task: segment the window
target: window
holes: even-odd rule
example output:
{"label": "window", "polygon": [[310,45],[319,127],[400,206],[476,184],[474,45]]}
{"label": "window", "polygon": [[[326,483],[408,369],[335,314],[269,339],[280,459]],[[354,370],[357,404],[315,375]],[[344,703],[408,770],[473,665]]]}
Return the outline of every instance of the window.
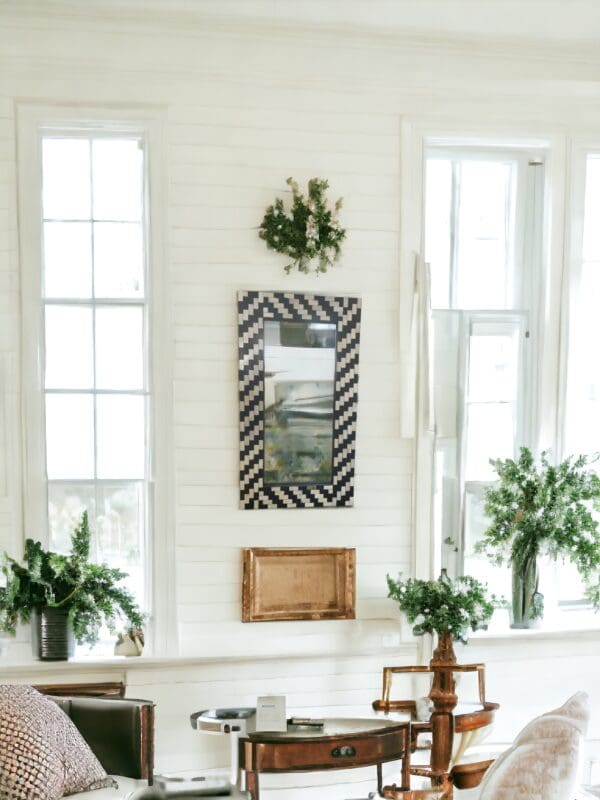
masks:
{"label": "window", "polygon": [[475,574],[487,580],[493,591],[508,595],[510,590],[508,571],[495,568],[474,553],[474,546],[487,526],[483,509],[484,490],[495,477],[488,459],[514,457],[520,445],[530,443],[532,432],[533,385],[530,375],[537,300],[534,291],[542,216],[544,165],[540,152],[452,146],[428,148],[426,164],[425,256],[430,265],[433,314],[433,373],[436,428],[434,464],[435,476],[433,514],[436,545],[442,552],[442,564],[455,574]]}
{"label": "window", "polygon": [[49,545],[60,552],[68,549],[71,532],[84,508],[88,511],[93,532],[92,557],[129,572],[128,583],[142,605],[147,607],[147,533],[149,525],[149,474],[148,283],[146,275],[146,214],[144,146],[142,137],[109,132],[45,130],[41,139],[42,164],[41,281],[46,476]]}
{"label": "window", "polygon": [[585,157],[585,177],[581,234],[575,237],[574,246],[575,256],[572,263],[570,284],[571,302],[566,416],[565,421],[565,452],[591,453],[600,451],[600,360],[598,356],[598,343],[600,339],[600,317],[598,313],[598,303],[600,296],[600,227],[597,222],[600,217],[600,151],[587,153]]}
{"label": "window", "polygon": [[[591,455],[600,452],[600,362],[597,343],[600,339],[600,320],[597,307],[600,296],[600,232],[597,221],[600,214],[600,150],[575,153],[575,195],[573,199],[574,217],[571,265],[568,282],[570,302],[565,416],[563,423],[563,451],[565,455],[584,453]],[[576,569],[569,563],[565,563],[557,573],[557,590],[560,603],[566,607],[581,603],[581,579]],[[600,463],[596,462],[596,468],[600,473]]]}
{"label": "window", "polygon": [[[600,211],[600,149],[573,149],[573,190],[570,232],[571,256],[565,275],[565,298],[553,308],[547,298],[541,263],[545,159],[543,149],[505,150],[499,147],[430,146],[426,157],[425,250],[432,281],[434,357],[433,370],[436,421],[433,510],[434,544],[450,572],[474,574],[486,580],[493,591],[510,597],[509,570],[496,568],[475,554],[474,547],[488,525],[483,508],[484,491],[494,477],[488,459],[513,457],[522,444],[539,451],[541,430],[545,427],[543,446],[552,449],[556,458],[600,451],[600,362],[596,352],[600,329],[596,308],[600,290],[600,236],[596,222]],[[546,595],[545,621],[559,612],[584,606],[580,576],[569,562],[542,571],[543,591]],[[541,404],[536,397],[543,369],[559,376],[554,386],[562,385],[562,405],[546,390]],[[550,347],[567,331],[568,341],[561,354]],[[563,197],[566,183],[551,187],[555,197]],[[547,435],[558,428],[560,442]]]}

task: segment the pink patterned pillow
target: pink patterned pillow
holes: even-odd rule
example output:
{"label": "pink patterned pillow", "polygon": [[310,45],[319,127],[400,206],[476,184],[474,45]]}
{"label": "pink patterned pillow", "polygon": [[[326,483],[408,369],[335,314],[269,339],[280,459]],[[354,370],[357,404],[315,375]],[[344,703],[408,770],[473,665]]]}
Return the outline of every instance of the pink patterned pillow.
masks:
{"label": "pink patterned pillow", "polygon": [[88,790],[114,786],[114,781],[110,779],[69,717],[53,702],[29,686],[0,685],[0,799],[5,800],[59,800],[62,796]]}

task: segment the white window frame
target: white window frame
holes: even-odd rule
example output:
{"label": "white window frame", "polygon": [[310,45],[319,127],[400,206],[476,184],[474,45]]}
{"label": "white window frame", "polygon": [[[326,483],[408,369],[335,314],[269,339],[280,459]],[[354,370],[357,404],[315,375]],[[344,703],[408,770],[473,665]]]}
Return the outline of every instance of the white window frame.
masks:
{"label": "white window frame", "polygon": [[[457,490],[458,494],[453,529],[457,534],[452,546],[457,548],[455,563],[458,569],[464,562],[466,543],[466,512],[465,505],[467,488],[474,486],[487,486],[490,482],[475,480],[467,480],[465,463],[467,428],[468,402],[469,342],[474,325],[481,324],[497,326],[500,332],[503,325],[509,324],[519,331],[518,380],[519,393],[514,399],[516,408],[514,438],[515,443],[528,443],[532,424],[531,415],[532,383],[529,377],[531,361],[529,329],[530,325],[530,314],[526,311],[504,310],[488,310],[482,311],[453,309],[447,312],[443,310],[436,313],[451,313],[457,315],[459,320],[459,366],[457,407],[459,411],[457,423]],[[434,545],[437,551],[445,546],[442,536],[435,538]]]}
{"label": "white window frame", "polygon": [[[503,162],[508,161],[516,162],[518,166],[518,172],[515,199],[516,209],[524,205],[529,175],[526,169],[527,162],[539,155],[533,150],[529,153],[523,148],[511,148],[490,143],[486,146],[469,146],[460,141],[456,141],[452,144],[446,142],[443,146],[426,142],[425,151],[426,160],[437,159],[472,161],[482,160]],[[515,209],[514,230],[515,258],[521,257],[522,262],[526,260],[527,256],[526,249],[527,236],[525,230],[529,220],[524,221]],[[519,270],[515,270],[516,275],[512,277],[517,281],[514,286],[510,287],[514,296],[520,299],[531,295],[531,286],[525,286],[519,280]],[[448,291],[451,295],[449,309],[458,309],[452,294],[457,288],[451,284]],[[453,270],[456,266],[456,241],[450,265],[451,281]],[[455,198],[453,198],[453,215],[457,211]]]}
{"label": "white window frame", "polygon": [[[158,656],[176,649],[175,601],[175,558],[173,537],[168,534],[174,530],[171,409],[172,405],[172,357],[164,342],[172,342],[165,270],[165,248],[162,226],[165,210],[161,200],[164,169],[162,139],[163,113],[155,109],[113,109],[76,106],[44,106],[23,103],[17,106],[17,128],[19,183],[19,225],[22,286],[22,328],[23,488],[23,539],[30,535],[48,543],[48,518],[44,436],[43,333],[41,282],[42,258],[41,246],[42,188],[41,142],[44,131],[106,135],[134,135],[143,139],[146,157],[145,172],[146,190],[147,270],[149,275],[147,306],[151,324],[148,330],[149,375],[148,380],[151,407],[149,430],[151,461],[148,479],[148,559],[146,563],[150,652]],[[153,375],[161,375],[161,381],[153,381]]]}
{"label": "white window frame", "polygon": [[[573,195],[571,168],[576,151],[583,147],[600,152],[599,138],[569,136],[552,125],[522,123],[518,120],[505,120],[482,124],[480,119],[470,117],[461,118],[404,117],[401,127],[401,227],[403,234],[400,267],[401,327],[403,315],[410,319],[409,310],[403,304],[402,297],[412,298],[415,258],[424,251],[426,149],[431,146],[440,147],[459,142],[466,147],[479,147],[494,142],[499,147],[545,151],[545,172],[543,190],[543,236],[539,237],[541,250],[534,260],[542,266],[536,281],[540,300],[536,314],[530,321],[530,330],[538,344],[531,368],[537,390],[532,400],[532,419],[531,440],[537,443],[536,451],[549,449],[558,454],[562,452],[566,386],[567,340],[568,324],[565,301],[568,292],[569,272],[565,261],[572,258],[572,232],[568,223]],[[417,577],[433,578],[440,574],[441,550],[434,538],[434,485],[433,438],[422,403],[417,402],[417,422],[414,440],[414,472],[412,520],[413,571]],[[556,629],[573,627],[573,612],[560,616]],[[417,398],[422,397],[428,389],[420,375],[417,380]],[[592,624],[582,620],[583,627],[598,627],[597,617]],[[555,403],[544,402],[547,397],[555,398]],[[401,336],[407,333],[401,328]]]}
{"label": "white window frame", "polygon": [[569,455],[566,451],[566,425],[568,402],[568,376],[570,341],[570,330],[572,315],[577,312],[573,307],[573,299],[577,297],[578,290],[581,280],[585,201],[587,156],[591,154],[600,154],[600,133],[597,138],[585,137],[572,137],[569,155],[569,173],[566,218],[565,266],[562,297],[563,312],[561,330],[560,376],[558,402],[559,412],[559,422],[557,438],[558,450],[562,457]]}

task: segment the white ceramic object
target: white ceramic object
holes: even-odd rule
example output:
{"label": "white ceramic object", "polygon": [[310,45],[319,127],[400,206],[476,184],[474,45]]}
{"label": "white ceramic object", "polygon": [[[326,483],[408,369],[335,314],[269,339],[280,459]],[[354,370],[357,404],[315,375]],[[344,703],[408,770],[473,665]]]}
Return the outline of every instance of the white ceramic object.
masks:
{"label": "white ceramic object", "polygon": [[114,655],[119,656],[134,657],[142,655],[144,644],[140,637],[134,632],[127,632],[120,635],[118,640],[114,648]]}

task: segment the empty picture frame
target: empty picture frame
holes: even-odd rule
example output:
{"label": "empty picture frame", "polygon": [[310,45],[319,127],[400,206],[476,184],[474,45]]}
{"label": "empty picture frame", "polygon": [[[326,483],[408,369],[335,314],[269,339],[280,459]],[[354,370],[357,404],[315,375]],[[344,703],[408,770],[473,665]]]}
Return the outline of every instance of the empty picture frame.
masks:
{"label": "empty picture frame", "polygon": [[291,620],[355,619],[355,550],[351,548],[244,548],[243,556],[242,622]]}
{"label": "empty picture frame", "polygon": [[353,505],[361,304],[360,298],[322,296],[273,292],[242,291],[238,295],[240,438],[240,509],[345,507]]}

